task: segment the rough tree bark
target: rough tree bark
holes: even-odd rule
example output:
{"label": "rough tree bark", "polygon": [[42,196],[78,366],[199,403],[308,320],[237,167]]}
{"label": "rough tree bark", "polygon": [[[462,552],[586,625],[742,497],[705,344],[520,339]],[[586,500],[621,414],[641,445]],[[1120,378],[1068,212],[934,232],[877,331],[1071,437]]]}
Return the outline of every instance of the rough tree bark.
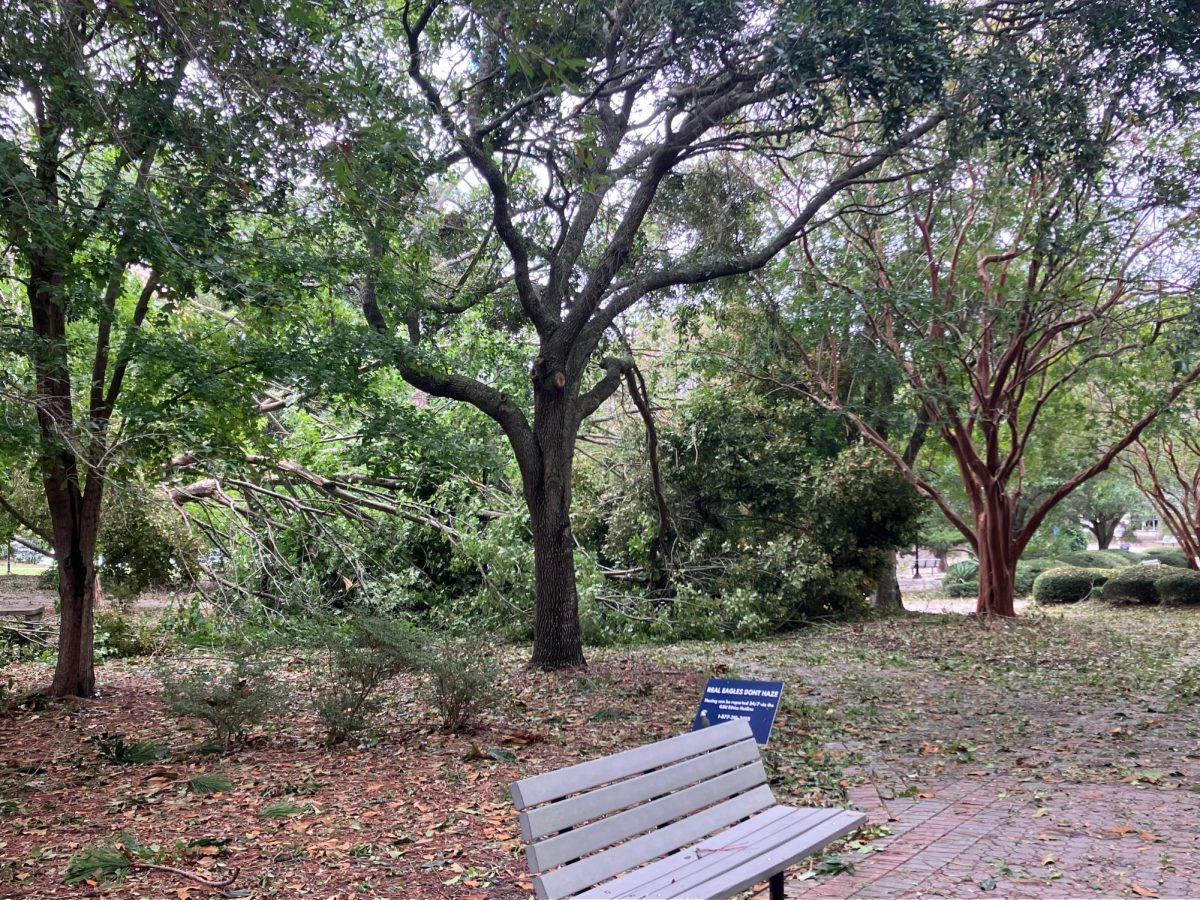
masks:
{"label": "rough tree bark", "polygon": [[578,417],[573,398],[568,395],[568,378],[561,368],[551,365],[542,357],[530,374],[534,384],[535,412],[533,432],[538,450],[537,459],[528,459],[522,469],[535,469],[534,478],[525,478],[524,495],[529,512],[534,546],[535,580],[535,635],[531,665],[543,669],[556,669],[584,665],[578,612],[579,602],[574,561],[574,545],[570,517],[573,460]]}
{"label": "rough tree bark", "polygon": [[1121,518],[1099,518],[1091,521],[1084,521],[1084,525],[1096,537],[1099,550],[1108,550],[1115,535],[1115,530]]}
{"label": "rough tree bark", "polygon": [[66,337],[66,318],[61,289],[64,280],[56,266],[41,264],[32,266],[28,290],[33,328],[40,345],[33,355],[38,396],[36,408],[40,439],[40,461],[44,491],[52,524],[51,539],[59,577],[60,621],[57,664],[50,690],[51,696],[92,696],[95,684],[93,653],[93,607],[98,587],[95,565],[102,483],[101,478],[88,476],[86,486],[80,484],[80,461],[77,453]]}
{"label": "rough tree bark", "polygon": [[877,610],[885,612],[904,612],[902,596],[898,581],[898,557],[896,552],[891,552],[881,574],[872,598],[872,605]]}

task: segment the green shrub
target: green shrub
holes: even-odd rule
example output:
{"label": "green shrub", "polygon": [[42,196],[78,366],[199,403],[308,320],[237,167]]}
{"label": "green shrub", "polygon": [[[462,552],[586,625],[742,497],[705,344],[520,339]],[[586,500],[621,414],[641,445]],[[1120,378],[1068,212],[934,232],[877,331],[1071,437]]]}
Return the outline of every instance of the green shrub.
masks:
{"label": "green shrub", "polygon": [[1037,531],[1025,550],[1030,557],[1060,559],[1074,552],[1087,550],[1088,545],[1087,534],[1078,526],[1069,524],[1056,526],[1044,524]]}
{"label": "green shrub", "polygon": [[57,591],[59,586],[59,573],[57,564],[53,563],[37,576],[37,585],[40,590],[51,591]]}
{"label": "green shrub", "polygon": [[274,678],[270,664],[266,661],[238,653],[229,666],[204,665],[179,672],[163,669],[158,673],[163,685],[163,701],[175,716],[199,718],[211,726],[216,740],[227,747],[244,739],[247,727],[266,721],[282,699],[282,688]]}
{"label": "green shrub", "polygon": [[102,886],[114,884],[122,880],[132,865],[132,859],[118,847],[106,845],[80,849],[69,859],[65,875],[65,882],[69,885],[77,885],[88,881],[97,882]]}
{"label": "green shrub", "polygon": [[161,759],[168,755],[166,749],[153,742],[145,740],[126,741],[123,734],[102,733],[89,739],[100,757],[110,762],[122,764],[143,764]]}
{"label": "green shrub", "polygon": [[[952,597],[976,597],[979,591],[978,572],[978,561],[973,559],[959,562],[948,567],[943,583],[944,590]],[[1026,597],[1030,595],[1036,578],[1045,571],[1062,566],[1062,561],[1038,558],[1018,562],[1014,576],[1014,597]]]}
{"label": "green shrub", "polygon": [[1155,586],[1160,602],[1167,604],[1195,604],[1200,603],[1200,572],[1189,570],[1176,570],[1172,569],[1157,580]]}
{"label": "green shrub", "polygon": [[118,600],[135,598],[147,589],[176,586],[195,577],[198,569],[196,560],[204,549],[195,532],[188,527],[156,488],[137,482],[125,484],[107,494],[99,541],[100,558],[98,568],[106,594]]}
{"label": "green shrub", "polygon": [[330,677],[321,687],[314,701],[314,709],[326,729],[326,743],[331,746],[345,741],[351,734],[364,730],[379,709],[378,689],[389,679],[402,672],[415,670],[421,662],[419,634],[415,630],[393,620],[377,617],[354,620],[347,626],[329,629],[326,635]]}
{"label": "green shrub", "polygon": [[1172,568],[1162,565],[1154,566],[1142,565],[1117,570],[1104,585],[1102,596],[1105,601],[1144,604],[1157,603],[1159,599],[1156,588],[1157,581],[1171,572]]}
{"label": "green shrub", "polygon": [[1062,557],[1062,562],[1070,567],[1087,568],[1116,569],[1126,567],[1140,559],[1139,555],[1128,551],[1111,550],[1101,551],[1090,551],[1086,550],[1071,553]]}
{"label": "green shrub", "polygon": [[94,618],[94,650],[96,658],[130,658],[151,655],[163,646],[164,640],[159,631],[143,621],[138,621],[128,614],[116,609],[96,611]]}
{"label": "green shrub", "polygon": [[1035,601],[1041,604],[1070,603],[1082,601],[1092,595],[1093,591],[1105,584],[1111,574],[1110,570],[1101,568],[1061,567],[1047,570],[1038,575],[1032,584],[1032,595]]}
{"label": "green shrub", "polygon": [[1187,556],[1183,550],[1177,547],[1167,547],[1169,548],[1154,549],[1147,551],[1143,556],[1148,558],[1157,560],[1166,566],[1181,568],[1189,568]]}
{"label": "green shrub", "polygon": [[952,597],[978,596],[978,577],[979,563],[975,558],[960,561],[948,566],[943,577],[943,589]]}
{"label": "green shrub", "polygon": [[1043,572],[1063,567],[1063,562],[1055,559],[1041,558],[1023,559],[1019,561],[1015,572],[1014,595],[1018,597],[1027,597],[1031,595],[1035,581]]}
{"label": "green shrub", "polygon": [[429,643],[423,655],[422,665],[426,678],[426,689],[431,702],[438,712],[444,729],[448,731],[460,731],[470,725],[480,710],[492,704],[498,696],[497,685],[499,673],[483,641],[440,636]]}

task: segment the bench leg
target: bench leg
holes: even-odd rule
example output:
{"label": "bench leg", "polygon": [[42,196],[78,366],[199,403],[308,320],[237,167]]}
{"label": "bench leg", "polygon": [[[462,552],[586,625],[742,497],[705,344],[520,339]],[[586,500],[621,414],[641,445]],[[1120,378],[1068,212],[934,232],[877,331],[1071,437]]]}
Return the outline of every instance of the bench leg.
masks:
{"label": "bench leg", "polygon": [[770,900],[784,900],[784,872],[779,872],[769,878],[769,896]]}

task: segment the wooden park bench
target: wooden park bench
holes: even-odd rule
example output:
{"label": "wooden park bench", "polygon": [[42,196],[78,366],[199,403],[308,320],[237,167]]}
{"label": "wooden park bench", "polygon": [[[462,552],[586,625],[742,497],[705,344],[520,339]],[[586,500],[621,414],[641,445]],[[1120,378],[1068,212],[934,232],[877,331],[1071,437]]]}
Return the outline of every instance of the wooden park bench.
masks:
{"label": "wooden park bench", "polygon": [[867,817],[845,809],[795,808],[778,804],[769,788],[758,749],[747,721],[735,720],[527,779],[511,784],[538,898],[726,898],[769,878],[771,900],[783,900],[783,872],[798,861],[862,826]]}

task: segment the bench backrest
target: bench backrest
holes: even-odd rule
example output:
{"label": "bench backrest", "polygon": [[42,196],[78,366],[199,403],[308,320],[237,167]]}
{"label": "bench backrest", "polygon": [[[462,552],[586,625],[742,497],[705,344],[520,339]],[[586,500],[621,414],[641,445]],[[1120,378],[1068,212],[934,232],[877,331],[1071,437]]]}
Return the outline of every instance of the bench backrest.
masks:
{"label": "bench backrest", "polygon": [[540,874],[535,879],[538,897],[561,897],[580,892],[618,874],[676,850],[775,804],[749,724],[739,719],[516,782],[511,787],[513,802],[518,810],[531,872]]}

